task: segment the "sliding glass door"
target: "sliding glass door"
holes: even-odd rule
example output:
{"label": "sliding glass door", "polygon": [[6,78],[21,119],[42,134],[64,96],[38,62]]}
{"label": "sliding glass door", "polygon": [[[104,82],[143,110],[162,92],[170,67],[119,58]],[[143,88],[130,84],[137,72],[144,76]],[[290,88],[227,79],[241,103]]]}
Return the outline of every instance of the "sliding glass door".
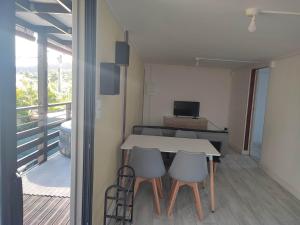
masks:
{"label": "sliding glass door", "polygon": [[10,0],[1,0],[0,15],[0,186],[0,221],[1,225],[8,225],[12,224],[17,225],[22,225],[22,187],[21,180],[16,173],[17,164],[16,153],[16,113],[15,64],[15,11],[14,6],[15,2]]}
{"label": "sliding glass door", "polygon": [[[87,0],[83,1],[75,0],[73,3],[73,8],[77,17],[73,17],[73,25],[77,27],[74,32],[76,39],[73,50],[75,56],[73,69],[78,67],[86,69],[74,71],[73,82],[75,85],[72,109],[73,125],[77,130],[71,133],[75,137],[72,145],[73,152],[72,161],[72,189],[73,187],[71,204],[71,224],[91,224],[92,218],[91,210],[92,204],[93,145],[94,113],[94,106],[95,90],[94,86],[95,72],[95,44],[96,0]],[[17,131],[16,126],[17,122],[16,101],[16,85],[15,36],[16,32],[15,1],[7,0],[2,0],[0,10],[0,225],[19,225],[23,224],[23,199],[22,182],[17,173],[18,164],[17,159]],[[79,6],[86,11],[85,17],[78,17]],[[85,31],[83,34],[85,41],[79,41],[79,32]],[[69,120],[71,106],[69,103],[66,111]],[[84,26],[79,28],[78,23],[83,20],[86,23],[79,23]],[[79,46],[86,51],[78,53]],[[85,61],[78,66],[77,63],[83,58]],[[78,82],[83,77],[85,78],[84,82]],[[45,158],[39,158],[40,162],[45,161]],[[60,107],[60,105],[53,105],[50,107]],[[51,133],[51,138],[56,135]],[[45,59],[43,65],[46,66]],[[84,184],[82,180],[84,176]]]}

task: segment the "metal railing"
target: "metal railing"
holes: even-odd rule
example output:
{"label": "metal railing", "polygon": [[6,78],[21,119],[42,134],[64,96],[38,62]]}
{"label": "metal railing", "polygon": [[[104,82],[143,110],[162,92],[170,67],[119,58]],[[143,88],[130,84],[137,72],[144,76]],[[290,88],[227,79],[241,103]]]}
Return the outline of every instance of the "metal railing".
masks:
{"label": "metal railing", "polygon": [[103,225],[127,225],[132,224],[133,220],[134,196],[135,176],[135,172],[133,168],[128,166],[124,166],[119,169],[117,174],[117,178],[113,185],[109,186],[105,191],[104,206],[104,218],[103,216],[104,221]]}
{"label": "metal railing", "polygon": [[46,108],[45,116],[39,114],[40,110],[43,106],[35,106],[21,107],[17,108],[17,149],[18,157],[17,164],[18,168],[19,168],[30,163],[42,163],[46,161],[51,152],[58,148],[59,144],[59,126],[64,122],[70,120],[72,116],[71,107],[72,102],[66,102],[62,103],[49,104]]}

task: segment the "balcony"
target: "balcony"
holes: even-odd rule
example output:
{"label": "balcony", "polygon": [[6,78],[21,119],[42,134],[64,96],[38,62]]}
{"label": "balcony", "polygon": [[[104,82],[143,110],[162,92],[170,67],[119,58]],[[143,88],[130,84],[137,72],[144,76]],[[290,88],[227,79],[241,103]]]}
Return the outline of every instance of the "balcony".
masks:
{"label": "balcony", "polygon": [[59,127],[62,123],[71,119],[71,102],[64,103],[50,104],[46,107],[46,113],[41,113],[43,107],[35,106],[23,107],[17,108],[17,131],[18,129],[17,138],[18,142],[17,147],[18,159],[17,164],[20,171],[24,171],[34,165],[38,163],[40,164],[47,161],[47,157],[58,151],[59,143],[58,136],[59,138]]}
{"label": "balcony", "polygon": [[49,224],[69,224],[70,215],[70,159],[61,155],[60,153],[55,153],[43,164],[35,166],[22,175],[23,191],[23,225],[42,224],[44,225]]}
{"label": "balcony", "polygon": [[17,149],[18,153],[18,169],[21,174],[23,186],[23,200],[24,224],[69,224],[70,202],[70,196],[71,164],[70,159],[59,152],[59,144],[60,126],[62,123],[71,119],[71,102],[66,103],[48,104],[45,116],[41,113],[43,107],[33,106],[17,108],[18,115],[17,118],[17,127],[18,131],[17,135],[18,143]]}

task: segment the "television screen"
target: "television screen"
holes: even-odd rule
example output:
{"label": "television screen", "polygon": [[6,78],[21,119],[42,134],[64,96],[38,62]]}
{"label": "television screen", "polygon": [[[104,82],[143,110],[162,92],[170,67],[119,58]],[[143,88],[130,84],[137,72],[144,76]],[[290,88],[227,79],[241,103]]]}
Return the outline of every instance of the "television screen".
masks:
{"label": "television screen", "polygon": [[174,112],[173,112],[175,116],[184,116],[199,117],[200,102],[196,102],[182,101],[174,101]]}

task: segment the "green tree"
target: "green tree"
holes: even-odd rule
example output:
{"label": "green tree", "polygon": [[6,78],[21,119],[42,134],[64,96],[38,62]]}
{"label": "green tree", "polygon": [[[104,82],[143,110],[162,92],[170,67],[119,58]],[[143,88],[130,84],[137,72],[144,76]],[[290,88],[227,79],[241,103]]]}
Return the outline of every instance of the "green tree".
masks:
{"label": "green tree", "polygon": [[[17,76],[16,99],[16,103],[17,107],[21,107],[38,105],[38,80],[37,75],[30,73],[18,73]],[[71,72],[63,72],[63,81],[64,87],[62,91],[58,93],[58,77],[56,71],[49,71],[48,78],[48,101],[51,105],[51,103],[59,103],[64,102],[71,101],[72,82],[71,81]],[[18,124],[22,124],[27,123],[32,121],[34,111],[30,110],[19,110],[17,114],[17,120]],[[57,107],[49,107],[48,110],[49,112],[53,112],[64,109],[64,106],[59,106]]]}
{"label": "green tree", "polygon": [[30,81],[26,79],[25,79],[20,80],[20,81],[22,85],[21,86],[16,88],[16,103],[17,107],[21,107],[28,106],[37,105],[38,103],[38,99],[37,90],[34,86]]}

